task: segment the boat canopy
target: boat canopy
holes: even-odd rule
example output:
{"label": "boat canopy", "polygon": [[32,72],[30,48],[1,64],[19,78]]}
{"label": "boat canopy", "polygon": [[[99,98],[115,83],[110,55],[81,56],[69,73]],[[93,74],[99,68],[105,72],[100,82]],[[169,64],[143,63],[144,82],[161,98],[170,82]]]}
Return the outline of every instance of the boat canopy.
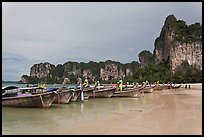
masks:
{"label": "boat canopy", "polygon": [[46,91],[49,92],[58,90],[60,88],[47,88]]}
{"label": "boat canopy", "polygon": [[18,89],[22,90],[26,90],[39,89],[44,89],[41,87],[22,87]]}

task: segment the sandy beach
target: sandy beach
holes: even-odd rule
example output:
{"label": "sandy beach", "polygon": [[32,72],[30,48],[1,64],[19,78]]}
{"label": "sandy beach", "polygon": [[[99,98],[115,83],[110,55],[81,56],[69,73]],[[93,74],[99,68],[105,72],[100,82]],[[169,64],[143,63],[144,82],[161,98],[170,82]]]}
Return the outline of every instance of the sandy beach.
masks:
{"label": "sandy beach", "polygon": [[202,84],[197,85],[195,84],[191,84],[190,89],[185,87],[185,85],[178,89],[165,90],[161,91],[156,91],[152,93],[145,93],[144,95],[137,98],[102,98],[92,99],[82,102],[75,102],[63,105],[59,109],[57,105],[49,109],[41,110],[43,109],[35,109],[3,108],[3,121],[2,125],[3,129],[3,134],[24,135],[202,135]]}
{"label": "sandy beach", "polygon": [[[188,89],[184,89],[163,91],[160,93],[152,95],[146,95],[148,101],[154,102],[154,106],[142,109],[140,113],[136,116],[134,116],[135,110],[127,114],[128,120],[111,128],[106,134],[139,134],[143,135],[145,134],[170,135],[174,134],[185,135],[202,135],[202,89],[198,88],[194,86],[196,88]],[[135,109],[137,114],[137,109]]]}
{"label": "sandy beach", "polygon": [[[137,98],[142,100],[142,103],[138,106],[132,109],[112,112],[107,116],[102,117],[101,119],[94,122],[87,122],[82,125],[74,125],[74,129],[79,128],[78,132],[73,132],[66,130],[58,130],[58,134],[87,134],[92,135],[90,134],[101,135],[201,135],[202,133],[202,85],[200,86],[191,86],[191,89],[186,89],[182,87],[182,88],[175,90],[166,90],[156,93],[146,94],[141,98]],[[143,105],[148,104],[149,105]]]}

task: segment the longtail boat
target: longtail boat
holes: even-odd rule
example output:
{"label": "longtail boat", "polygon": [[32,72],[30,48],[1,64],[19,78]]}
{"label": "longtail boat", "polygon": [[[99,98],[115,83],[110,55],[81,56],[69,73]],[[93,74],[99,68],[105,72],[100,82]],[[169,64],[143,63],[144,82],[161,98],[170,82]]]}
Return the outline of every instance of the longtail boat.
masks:
{"label": "longtail boat", "polygon": [[92,87],[87,87],[89,88],[85,88],[82,90],[83,92],[84,99],[88,99],[89,97],[93,95],[94,88]]}
{"label": "longtail boat", "polygon": [[176,89],[180,88],[182,84],[178,85],[174,84],[175,85],[170,84],[165,88],[168,89]]}
{"label": "longtail boat", "polygon": [[60,92],[58,92],[58,94],[53,103],[57,103],[66,104],[70,102],[72,97],[72,90],[68,89],[69,90],[64,90]]}
{"label": "longtail boat", "polygon": [[[70,102],[71,101],[76,101],[78,97],[80,92],[78,94],[78,91],[74,89],[66,89],[65,84],[70,80],[67,78],[65,78],[62,85],[61,86],[57,91],[58,91],[58,95],[54,102],[55,103],[62,104],[66,104]],[[81,91],[80,89],[79,91]]]}
{"label": "longtail boat", "polygon": [[140,93],[152,93],[154,87],[149,86],[145,86],[145,87],[140,89]]}
{"label": "longtail boat", "polygon": [[115,91],[112,97],[137,97],[138,92],[139,94],[140,88],[128,88],[126,89],[121,91],[117,90]]}
{"label": "longtail boat", "polygon": [[2,98],[5,97],[16,97],[18,94],[18,87],[16,86],[4,86],[6,87],[2,87]]}
{"label": "longtail boat", "polygon": [[[2,90],[2,106],[17,107],[31,107],[46,108],[50,107],[55,100],[57,95],[62,93],[64,92],[60,92],[63,90],[64,86],[69,79],[67,78],[65,78],[60,88],[55,88],[45,89],[41,87],[22,87],[24,88],[13,87],[7,88],[3,87]],[[5,93],[12,93],[12,92],[8,90],[13,90],[18,89],[19,89],[19,91],[17,90],[17,94],[14,97],[13,93],[12,96],[7,96],[9,95]],[[59,97],[61,95],[57,96]]]}
{"label": "longtail boat", "polygon": [[158,90],[164,90],[165,89],[165,85],[163,85],[157,84],[153,89],[153,91]]}
{"label": "longtail boat", "polygon": [[76,100],[80,97],[81,93],[82,90],[80,89],[72,89],[72,94],[71,101],[78,101]]}
{"label": "longtail boat", "polygon": [[93,93],[92,97],[96,98],[94,97],[99,98],[97,97],[101,98],[100,97],[104,98],[108,98],[112,97],[112,96],[114,93],[116,89],[115,87],[105,87],[103,88],[97,89],[93,91]]}
{"label": "longtail boat", "polygon": [[[51,106],[53,102],[56,97],[56,92],[46,92],[33,94],[29,93],[18,93],[18,92],[18,87],[14,88],[15,87],[9,87],[9,86],[5,88],[5,87],[2,88],[2,92],[4,93],[2,97],[2,106],[5,107],[24,107],[41,108],[47,108]],[[10,95],[9,97],[9,92],[8,94],[7,90],[10,90],[11,97]],[[17,90],[17,92],[11,92],[11,90],[16,90]]]}

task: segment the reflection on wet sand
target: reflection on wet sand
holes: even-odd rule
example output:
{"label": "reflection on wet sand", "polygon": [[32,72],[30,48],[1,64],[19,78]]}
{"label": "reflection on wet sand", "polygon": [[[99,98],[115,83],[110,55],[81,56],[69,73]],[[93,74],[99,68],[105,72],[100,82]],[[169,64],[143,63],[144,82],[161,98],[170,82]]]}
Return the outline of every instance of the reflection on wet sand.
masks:
{"label": "reflection on wet sand", "polygon": [[93,134],[97,135],[104,134],[109,135],[114,134],[118,135],[123,134],[167,134],[165,135],[174,134],[202,134],[202,90],[196,89],[187,90],[183,89],[172,91],[165,91],[143,95],[145,97],[133,98],[91,98],[85,101],[74,102],[69,104],[61,104],[59,108],[57,104],[49,109],[30,109],[2,108],[2,119],[2,134],[58,134],[62,135],[65,134],[69,135],[74,134]]}
{"label": "reflection on wet sand", "polygon": [[[154,108],[144,110],[142,114],[133,119],[129,120],[125,123],[111,129],[110,132],[106,133],[107,134],[158,134],[158,135],[162,134],[167,135],[178,134],[187,135],[198,134],[202,134],[202,97],[201,90],[194,90],[184,91],[182,90],[177,93],[174,93],[170,94],[170,92],[160,94],[156,100],[154,101],[159,103],[153,107]],[[132,115],[130,114],[129,118]],[[149,100],[151,100],[150,97]]]}

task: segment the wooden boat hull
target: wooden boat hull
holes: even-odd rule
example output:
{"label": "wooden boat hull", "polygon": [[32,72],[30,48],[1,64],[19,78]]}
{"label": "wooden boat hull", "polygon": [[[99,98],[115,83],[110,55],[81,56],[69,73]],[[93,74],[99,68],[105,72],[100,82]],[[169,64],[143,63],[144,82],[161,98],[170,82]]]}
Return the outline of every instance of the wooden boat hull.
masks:
{"label": "wooden boat hull", "polygon": [[115,91],[112,97],[137,97],[138,92],[139,94],[139,89],[137,88],[133,88],[129,89],[121,91]]}
{"label": "wooden boat hull", "polygon": [[181,85],[177,85],[179,86],[174,86],[173,89],[177,89],[181,87]]}
{"label": "wooden boat hull", "polygon": [[115,86],[114,88],[107,88],[96,90],[93,91],[93,95],[91,95],[95,98],[108,98],[112,97],[114,93],[116,90]]}
{"label": "wooden boat hull", "polygon": [[81,90],[79,89],[75,89],[77,90],[72,90],[72,94],[71,101],[77,101],[78,98],[80,98]]}
{"label": "wooden boat hull", "polygon": [[180,85],[175,85],[171,86],[173,85],[169,85],[168,84],[167,89],[177,89],[181,87],[181,83]]}
{"label": "wooden boat hull", "polygon": [[32,94],[25,96],[8,97],[2,98],[2,106],[5,107],[21,107],[38,108],[47,108],[51,106],[53,102],[56,97],[56,94],[53,92],[45,92],[45,93],[30,95]]}
{"label": "wooden boat hull", "polygon": [[94,88],[87,88],[83,89],[84,100],[85,98],[86,100],[91,96],[93,95]]}
{"label": "wooden boat hull", "polygon": [[141,93],[152,93],[153,89],[152,87],[145,87],[141,89],[140,92]]}
{"label": "wooden boat hull", "polygon": [[165,88],[165,86],[156,86],[152,89],[155,90],[164,90]]}
{"label": "wooden boat hull", "polygon": [[60,92],[59,92],[53,103],[57,103],[66,104],[70,102],[72,97],[72,91],[70,90],[65,90]]}

